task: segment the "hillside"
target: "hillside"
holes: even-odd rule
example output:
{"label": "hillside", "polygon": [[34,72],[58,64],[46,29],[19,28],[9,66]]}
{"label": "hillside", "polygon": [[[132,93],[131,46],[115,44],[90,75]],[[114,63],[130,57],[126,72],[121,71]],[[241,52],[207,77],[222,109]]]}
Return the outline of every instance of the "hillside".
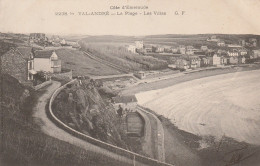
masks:
{"label": "hillside", "polygon": [[114,108],[108,100],[103,100],[98,90],[99,85],[97,85],[98,83],[88,79],[77,81],[77,82],[71,85],[69,85],[58,94],[53,103],[53,111],[56,116],[62,121],[69,126],[73,128],[78,131],[107,143],[115,145],[122,148],[131,150],[138,153],[142,153],[141,150],[141,143],[138,138],[133,145],[133,140],[128,139],[125,132],[124,123],[124,119],[118,116]]}
{"label": "hillside", "polygon": [[92,75],[96,76],[97,75],[106,75],[121,74],[118,71],[110,67],[96,61],[86,56],[82,51],[64,48],[60,48],[62,49],[57,49],[56,51],[59,56],[60,59],[63,67],[72,70],[73,76]]}
{"label": "hillside", "polygon": [[166,61],[162,60],[149,56],[139,56],[141,55],[131,53],[128,51],[126,49],[122,44],[112,43],[96,42],[90,43],[84,40],[79,42],[83,51],[86,51],[99,58],[109,62],[117,66],[125,69],[129,71],[151,70],[153,70],[163,69],[167,68],[167,64]]}
{"label": "hillside", "polygon": [[44,90],[36,92],[22,85],[14,78],[8,75],[1,75],[0,85],[1,89],[0,94],[1,108],[0,129],[3,133],[0,138],[1,146],[0,161],[0,165],[9,166],[21,166],[40,165],[44,166],[46,165],[53,166],[62,165],[66,166],[77,165],[95,165],[99,166],[106,165],[120,165],[121,163],[103,155],[88,151],[49,136],[43,133],[38,125],[32,117],[33,109],[38,97],[44,93]]}

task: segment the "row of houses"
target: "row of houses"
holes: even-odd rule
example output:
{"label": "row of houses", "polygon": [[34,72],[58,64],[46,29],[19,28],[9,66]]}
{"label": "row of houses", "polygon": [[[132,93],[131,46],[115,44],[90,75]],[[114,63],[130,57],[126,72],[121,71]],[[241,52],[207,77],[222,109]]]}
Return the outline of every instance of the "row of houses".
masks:
{"label": "row of houses", "polygon": [[[207,53],[214,52],[215,50],[207,48],[209,47],[205,45],[203,45],[199,48],[195,48],[192,46],[179,45],[178,47],[165,46],[161,45],[144,45],[143,41],[137,41],[135,43],[137,44],[133,45],[127,45],[126,48],[129,52],[134,53],[170,53],[174,54],[193,55],[197,55],[202,52],[203,52],[204,56]],[[248,50],[238,45],[230,44],[226,46],[229,48],[227,49],[219,49],[223,52],[229,55],[230,56],[244,56],[248,54]],[[218,41],[218,45],[221,46],[225,46],[225,42],[223,41]]]}
{"label": "row of houses", "polygon": [[169,68],[181,69],[185,70],[189,69],[193,69],[202,67],[215,66],[222,66],[232,64],[243,64],[246,62],[246,58],[243,56],[233,56],[231,57],[215,54],[212,56],[191,56],[184,58],[180,57],[175,60],[176,61],[171,64],[169,64]]}
{"label": "row of houses", "polygon": [[256,38],[250,38],[246,41],[245,39],[239,40],[239,45],[241,45],[243,47],[247,46],[250,47],[257,47],[257,45],[258,43]]}
{"label": "row of houses", "polygon": [[18,48],[13,48],[3,55],[1,56],[2,68],[2,72],[9,74],[17,79],[19,82],[24,83],[29,83],[29,82],[34,80],[35,75],[39,72],[43,72],[55,74],[56,73],[60,73],[61,71],[61,61],[58,57],[55,51],[49,50],[35,50],[34,48],[30,47],[16,47]]}
{"label": "row of houses", "polygon": [[255,38],[250,38],[246,40],[244,39],[239,40],[238,44],[224,44],[226,43],[222,40],[216,37],[218,36],[215,35],[211,36],[211,37],[207,39],[207,41],[216,42],[217,42],[217,45],[221,47],[226,47],[224,46],[233,47],[242,47],[240,46],[244,47],[246,46],[249,47],[257,47],[258,43],[257,39]]}

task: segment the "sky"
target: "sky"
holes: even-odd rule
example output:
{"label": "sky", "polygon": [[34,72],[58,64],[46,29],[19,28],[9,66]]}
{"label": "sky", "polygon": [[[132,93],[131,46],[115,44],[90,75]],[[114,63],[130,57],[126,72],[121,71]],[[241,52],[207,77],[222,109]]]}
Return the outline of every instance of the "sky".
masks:
{"label": "sky", "polygon": [[[0,32],[27,33],[36,32],[58,34],[74,34],[97,35],[129,35],[134,36],[160,34],[202,34],[207,33],[242,34],[256,34],[260,35],[260,23],[259,19],[260,13],[260,0],[0,0]],[[158,16],[139,15],[135,16],[126,15],[120,16],[79,16],[77,12],[93,12],[104,12],[108,11],[110,14],[115,12],[134,12],[143,13],[143,11],[159,11],[166,12],[166,15]],[[125,10],[121,9],[113,10],[109,8],[112,6],[126,6],[124,5],[137,6],[148,6],[148,10]],[[56,12],[71,12],[75,15],[61,16],[55,15]],[[175,15],[176,10],[177,12],[185,11],[184,15]]]}

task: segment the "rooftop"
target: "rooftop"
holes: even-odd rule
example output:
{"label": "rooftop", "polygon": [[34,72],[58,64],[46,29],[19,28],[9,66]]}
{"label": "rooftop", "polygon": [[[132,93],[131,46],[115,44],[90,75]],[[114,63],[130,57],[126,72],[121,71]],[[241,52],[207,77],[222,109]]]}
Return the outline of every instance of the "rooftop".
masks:
{"label": "rooftop", "polygon": [[30,58],[32,54],[31,50],[32,52],[32,47],[17,47],[17,50],[24,59],[30,59]]}
{"label": "rooftop", "polygon": [[35,51],[35,58],[50,58],[51,57],[53,52],[55,51],[52,50],[37,50],[39,51]]}

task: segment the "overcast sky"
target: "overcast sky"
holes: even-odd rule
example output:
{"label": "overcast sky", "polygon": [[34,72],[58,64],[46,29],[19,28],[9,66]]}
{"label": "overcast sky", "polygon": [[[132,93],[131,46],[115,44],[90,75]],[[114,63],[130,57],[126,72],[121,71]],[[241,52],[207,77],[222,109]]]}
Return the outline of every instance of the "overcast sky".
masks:
{"label": "overcast sky", "polygon": [[[186,34],[209,33],[256,34],[260,34],[260,0],[0,0],[0,32],[7,32],[24,33],[37,32],[63,34],[109,35],[138,35],[161,34]],[[149,9],[144,11],[162,11],[167,12],[166,16],[113,16],[78,16],[78,12],[105,11],[113,12],[117,10],[110,10],[110,6],[116,5],[120,6],[125,5],[146,5]],[[75,16],[55,16],[55,12],[61,12],[59,11],[74,12]],[[185,11],[184,16],[176,16],[174,11]],[[126,11],[138,11],[136,10],[123,10]]]}

